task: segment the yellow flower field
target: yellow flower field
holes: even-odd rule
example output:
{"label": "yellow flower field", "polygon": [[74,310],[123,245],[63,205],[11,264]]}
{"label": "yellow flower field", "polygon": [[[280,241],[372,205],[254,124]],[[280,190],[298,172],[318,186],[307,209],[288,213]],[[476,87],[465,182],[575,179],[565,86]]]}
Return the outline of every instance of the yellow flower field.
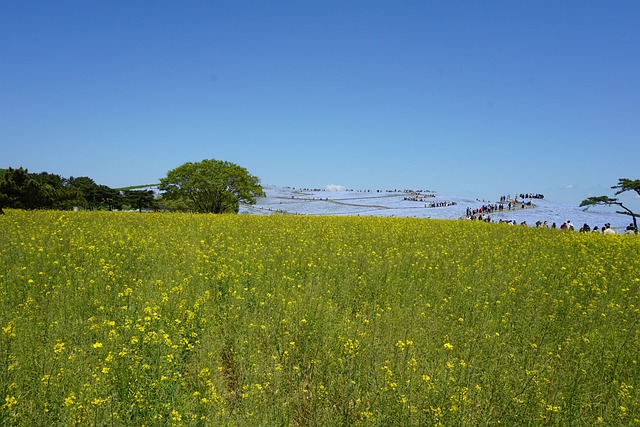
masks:
{"label": "yellow flower field", "polygon": [[604,236],[476,222],[396,218],[157,214],[100,212],[8,211],[0,220],[0,426],[134,425],[203,426],[252,425],[302,426],[355,425],[475,426],[482,425],[640,425],[640,239],[636,236]]}

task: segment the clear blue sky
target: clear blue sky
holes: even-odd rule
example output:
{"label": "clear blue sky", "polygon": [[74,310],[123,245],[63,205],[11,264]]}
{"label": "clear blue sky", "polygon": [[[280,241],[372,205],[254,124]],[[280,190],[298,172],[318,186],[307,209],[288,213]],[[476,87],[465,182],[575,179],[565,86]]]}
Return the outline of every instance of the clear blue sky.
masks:
{"label": "clear blue sky", "polygon": [[334,183],[357,189],[424,188],[447,194],[493,199],[505,193],[539,192],[558,202],[575,203],[591,195],[612,194],[618,178],[640,179],[640,1],[374,1],[53,1],[5,0],[0,3],[0,167],[26,167],[32,172],[46,171],[64,176],[86,176],[111,187],[153,183],[184,162],[211,158],[238,163],[267,184],[300,187],[321,187]]}

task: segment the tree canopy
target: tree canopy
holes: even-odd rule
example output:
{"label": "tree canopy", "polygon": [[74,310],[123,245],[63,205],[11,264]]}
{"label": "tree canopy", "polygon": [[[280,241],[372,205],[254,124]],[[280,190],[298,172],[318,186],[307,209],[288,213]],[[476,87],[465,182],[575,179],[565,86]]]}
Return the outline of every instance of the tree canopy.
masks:
{"label": "tree canopy", "polygon": [[21,167],[17,168],[0,169],[0,213],[3,213],[2,208],[29,209],[51,209],[68,210],[78,206],[87,209],[127,209],[134,208],[139,210],[152,208],[155,203],[153,190],[117,190],[104,185],[99,185],[90,177],[65,178],[58,175],[45,172],[35,173],[29,173],[27,169]]}
{"label": "tree canopy", "polygon": [[640,197],[640,179],[636,180],[632,180],[625,178],[620,178],[618,184],[612,187],[612,189],[619,189],[615,194],[617,195],[627,191],[635,191]]}
{"label": "tree canopy", "polygon": [[259,179],[248,172],[245,168],[230,162],[211,159],[206,159],[196,163],[188,162],[168,172],[166,177],[161,179],[159,189],[164,192],[163,197],[169,200],[180,200],[186,203],[194,211],[204,213],[237,213],[241,203],[250,204],[255,204],[257,197],[265,196]]}
{"label": "tree canopy", "polygon": [[63,179],[58,176],[45,173],[37,174],[30,174],[27,169],[21,167],[16,169],[10,168],[0,171],[0,213],[2,213],[2,208],[35,209],[41,209],[52,208],[59,201],[69,197],[68,193],[64,191],[62,184]]}
{"label": "tree canopy", "polygon": [[[601,205],[617,205],[625,211],[619,211],[618,213],[632,216],[633,223],[635,230],[638,230],[636,217],[639,216],[622,203],[618,198],[614,198],[604,195],[602,196],[595,196],[587,198],[581,202],[580,206]],[[618,189],[615,195],[621,194],[627,191],[635,191],[640,197],[640,180],[632,180],[625,178],[620,178],[617,185],[610,187],[613,189]]]}

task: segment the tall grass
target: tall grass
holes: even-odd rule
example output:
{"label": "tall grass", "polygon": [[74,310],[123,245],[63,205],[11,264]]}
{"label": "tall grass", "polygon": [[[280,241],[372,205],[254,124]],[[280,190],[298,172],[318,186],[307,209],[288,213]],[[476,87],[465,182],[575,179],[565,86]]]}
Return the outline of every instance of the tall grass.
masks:
{"label": "tall grass", "polygon": [[474,222],[387,218],[102,213],[98,212],[8,212],[0,221],[0,425],[49,426],[90,425],[126,426],[131,425],[219,426],[408,425],[475,426],[488,425],[640,425],[640,300],[640,237],[584,234]]}

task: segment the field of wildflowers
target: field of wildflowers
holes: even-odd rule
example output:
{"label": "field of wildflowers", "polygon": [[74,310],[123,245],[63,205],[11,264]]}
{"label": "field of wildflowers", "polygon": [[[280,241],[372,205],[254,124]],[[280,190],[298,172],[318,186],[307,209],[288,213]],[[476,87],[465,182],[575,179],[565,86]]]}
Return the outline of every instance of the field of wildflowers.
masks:
{"label": "field of wildflowers", "polygon": [[640,237],[608,236],[464,221],[393,218],[159,214],[96,212],[7,212],[0,220],[0,426],[136,425],[207,426],[247,425],[292,426],[360,425],[471,426],[488,425],[640,425]]}

